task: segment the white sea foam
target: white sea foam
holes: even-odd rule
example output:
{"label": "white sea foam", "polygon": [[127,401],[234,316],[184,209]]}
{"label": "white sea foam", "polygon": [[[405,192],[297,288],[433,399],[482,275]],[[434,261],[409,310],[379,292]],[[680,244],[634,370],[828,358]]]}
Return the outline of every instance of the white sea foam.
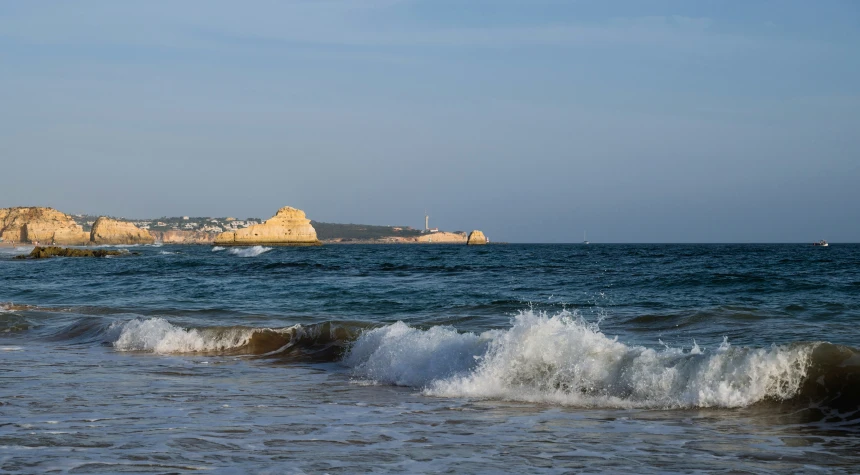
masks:
{"label": "white sea foam", "polygon": [[251,247],[238,247],[229,249],[228,252],[239,257],[254,257],[264,253],[272,249],[273,248],[268,247],[258,246],[253,246]]}
{"label": "white sea foam", "polygon": [[798,393],[805,378],[814,345],[775,346],[761,349],[732,347],[726,341],[715,350],[704,350],[695,344],[687,351],[667,347],[659,351],[640,346],[629,346],[601,333],[598,327],[567,311],[552,315],[525,310],[514,318],[510,329],[489,331],[479,335],[458,333],[451,328],[437,327],[426,330],[412,328],[401,322],[365,332],[354,344],[344,360],[360,380],[417,387],[430,396],[469,397],[556,403],[592,407],[742,407],[767,399],[787,399]]}
{"label": "white sea foam", "polygon": [[214,246],[212,249],[213,252],[221,251],[226,249],[225,247],[219,246]]}
{"label": "white sea foam", "polygon": [[435,381],[468,374],[477,365],[479,356],[486,353],[490,340],[486,334],[479,336],[470,333],[460,334],[450,327],[433,327],[425,331],[410,327],[401,321],[397,323],[365,332],[354,344],[344,360],[347,365],[355,368],[357,373],[364,378],[385,383],[417,387],[425,387]]}
{"label": "white sea foam", "polygon": [[225,329],[221,331],[203,331],[196,329],[185,329],[173,325],[163,318],[142,319],[113,323],[108,332],[114,338],[113,347],[120,351],[141,351],[165,354],[221,351],[241,347],[247,344],[254,330],[241,328]]}

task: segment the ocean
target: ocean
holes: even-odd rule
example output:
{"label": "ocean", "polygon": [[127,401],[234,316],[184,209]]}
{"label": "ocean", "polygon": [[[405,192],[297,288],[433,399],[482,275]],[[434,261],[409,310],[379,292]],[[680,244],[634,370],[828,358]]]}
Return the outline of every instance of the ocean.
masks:
{"label": "ocean", "polygon": [[0,473],[367,473],[786,473],[809,472],[858,473],[860,461],[860,245],[832,244],[828,249],[799,244],[761,245],[542,245],[512,244],[475,247],[448,245],[332,245],[294,248],[179,246],[135,246],[127,257],[12,260],[31,248],[0,249]]}

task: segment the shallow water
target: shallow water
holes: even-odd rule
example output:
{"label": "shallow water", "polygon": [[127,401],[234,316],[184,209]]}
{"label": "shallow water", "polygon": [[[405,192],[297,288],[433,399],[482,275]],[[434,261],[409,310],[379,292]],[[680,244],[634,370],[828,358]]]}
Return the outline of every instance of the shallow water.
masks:
{"label": "shallow water", "polygon": [[11,260],[20,250],[0,249],[0,471],[29,473],[53,470],[75,473],[237,471],[260,473],[451,472],[461,473],[598,471],[648,473],[676,471],[781,473],[795,471],[853,472],[860,463],[860,357],[857,352],[860,316],[860,245],[836,245],[823,249],[800,245],[499,245],[481,247],[443,246],[342,246],[227,249],[191,246],[135,247],[141,255],[102,259]]}

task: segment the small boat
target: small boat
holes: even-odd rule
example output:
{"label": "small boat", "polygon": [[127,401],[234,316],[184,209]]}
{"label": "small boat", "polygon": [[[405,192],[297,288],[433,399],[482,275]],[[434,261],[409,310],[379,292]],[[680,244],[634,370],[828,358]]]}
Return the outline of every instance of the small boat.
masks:
{"label": "small boat", "polygon": [[829,245],[827,241],[825,240],[821,240],[817,242],[813,242],[813,246],[815,246],[828,247]]}
{"label": "small boat", "polygon": [[588,239],[587,241],[587,235],[585,231],[584,233],[584,237],[583,244],[588,245],[589,243]]}

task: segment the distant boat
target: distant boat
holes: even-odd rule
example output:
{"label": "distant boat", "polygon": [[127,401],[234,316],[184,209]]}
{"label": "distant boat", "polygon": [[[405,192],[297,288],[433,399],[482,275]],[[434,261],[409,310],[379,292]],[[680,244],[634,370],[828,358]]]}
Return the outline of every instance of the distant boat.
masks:
{"label": "distant boat", "polygon": [[587,245],[590,244],[588,240],[587,239],[587,235],[585,231],[584,233],[584,237],[583,244]]}
{"label": "distant boat", "polygon": [[815,246],[828,247],[829,245],[827,241],[825,240],[821,240],[817,242],[813,242],[813,246]]}

